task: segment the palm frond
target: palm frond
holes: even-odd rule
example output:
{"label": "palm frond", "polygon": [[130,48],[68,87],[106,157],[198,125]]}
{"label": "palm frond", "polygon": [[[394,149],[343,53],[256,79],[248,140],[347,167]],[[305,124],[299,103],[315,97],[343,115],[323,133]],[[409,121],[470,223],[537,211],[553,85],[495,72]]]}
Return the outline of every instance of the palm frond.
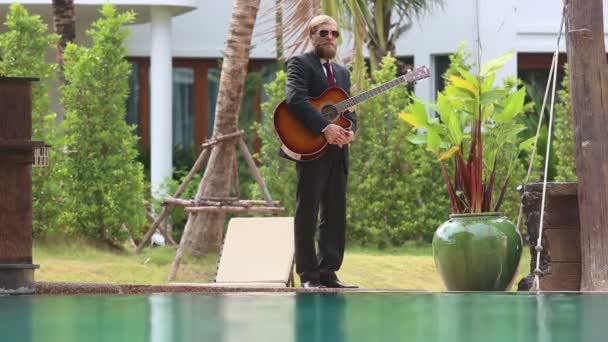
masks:
{"label": "palm frond", "polygon": [[313,17],[321,13],[321,0],[312,0],[308,1],[294,0],[283,0],[284,38],[285,43],[286,41],[285,52],[286,57],[290,56],[295,53],[304,49],[309,43],[307,28],[308,21]]}

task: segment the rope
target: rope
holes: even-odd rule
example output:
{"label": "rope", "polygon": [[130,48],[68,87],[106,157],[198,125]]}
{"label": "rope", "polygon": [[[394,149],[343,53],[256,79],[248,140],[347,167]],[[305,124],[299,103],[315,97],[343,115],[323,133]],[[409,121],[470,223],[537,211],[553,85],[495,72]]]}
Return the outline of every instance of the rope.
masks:
{"label": "rope", "polygon": [[[551,67],[549,75],[539,119],[535,140],[535,147],[537,143],[542,123],[542,119],[548,96],[549,87],[551,87],[551,97],[548,128],[544,170],[543,179],[543,185],[541,201],[541,212],[539,226],[539,231],[535,249],[536,253],[536,266],[533,272],[534,278],[532,288],[536,292],[540,291],[540,278],[542,274],[540,267],[540,257],[543,250],[542,242],[544,219],[546,192],[551,141],[554,106],[555,100],[556,84],[559,50],[559,45],[566,16],[567,0],[563,0],[563,6],[562,17],[558,33],[556,48],[554,53]],[[527,184],[530,176],[533,163],[536,152],[536,147],[532,152],[525,183]],[[520,207],[517,224],[518,232],[521,222],[523,204]]]}

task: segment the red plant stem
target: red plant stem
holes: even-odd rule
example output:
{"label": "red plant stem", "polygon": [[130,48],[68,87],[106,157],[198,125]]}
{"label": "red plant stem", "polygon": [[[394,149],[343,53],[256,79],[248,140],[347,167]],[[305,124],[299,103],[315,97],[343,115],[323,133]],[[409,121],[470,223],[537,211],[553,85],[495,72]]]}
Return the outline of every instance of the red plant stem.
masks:
{"label": "red plant stem", "polygon": [[491,207],[492,198],[493,194],[493,190],[495,181],[496,171],[497,159],[494,159],[494,163],[493,163],[491,175],[486,188],[484,192],[484,197],[483,201],[482,210],[485,212],[489,211]]}
{"label": "red plant stem", "polygon": [[476,207],[480,212],[482,208],[483,192],[482,186],[483,182],[483,144],[481,134],[481,120],[478,120],[477,123],[477,151],[476,155],[477,171],[476,169],[477,175],[477,179],[478,183],[476,187],[478,192],[477,195],[478,202]]}
{"label": "red plant stem", "polygon": [[446,168],[443,162],[444,161],[439,161],[444,179],[446,183],[450,200],[451,207],[452,213],[460,213],[461,211],[458,199]]}

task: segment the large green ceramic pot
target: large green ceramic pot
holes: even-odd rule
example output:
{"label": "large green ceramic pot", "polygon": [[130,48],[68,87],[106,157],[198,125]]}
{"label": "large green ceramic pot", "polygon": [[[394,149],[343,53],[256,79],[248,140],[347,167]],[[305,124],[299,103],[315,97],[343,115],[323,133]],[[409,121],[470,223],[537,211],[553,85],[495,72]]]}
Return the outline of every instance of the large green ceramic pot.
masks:
{"label": "large green ceramic pot", "polygon": [[502,291],[510,287],[515,275],[520,260],[522,249],[522,242],[521,237],[514,224],[499,213],[481,213],[477,214],[459,214],[453,215],[436,230],[432,244],[433,253],[436,266],[448,290],[453,291]]}

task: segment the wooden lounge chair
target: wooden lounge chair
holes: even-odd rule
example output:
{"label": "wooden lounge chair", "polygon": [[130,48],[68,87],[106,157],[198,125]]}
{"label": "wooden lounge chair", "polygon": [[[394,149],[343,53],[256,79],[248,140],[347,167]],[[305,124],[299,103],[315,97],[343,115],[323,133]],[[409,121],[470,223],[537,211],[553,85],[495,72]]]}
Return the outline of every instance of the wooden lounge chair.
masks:
{"label": "wooden lounge chair", "polygon": [[293,217],[233,217],[229,222],[220,257],[215,282],[203,284],[194,284],[174,283],[174,285],[209,286],[220,287],[286,287],[294,285],[293,281],[294,241]]}

